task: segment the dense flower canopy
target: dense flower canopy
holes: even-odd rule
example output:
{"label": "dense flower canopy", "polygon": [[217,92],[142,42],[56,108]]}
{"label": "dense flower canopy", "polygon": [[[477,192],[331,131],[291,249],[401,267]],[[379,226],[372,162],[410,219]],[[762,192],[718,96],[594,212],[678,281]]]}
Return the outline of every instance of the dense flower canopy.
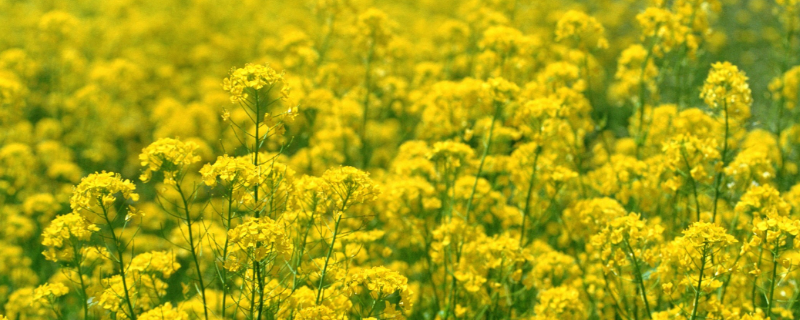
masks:
{"label": "dense flower canopy", "polygon": [[472,0],[130,1],[0,1],[0,96],[0,320],[79,319],[89,320],[450,319],[600,320],[800,319],[800,7],[798,0],[572,0],[550,1]]}

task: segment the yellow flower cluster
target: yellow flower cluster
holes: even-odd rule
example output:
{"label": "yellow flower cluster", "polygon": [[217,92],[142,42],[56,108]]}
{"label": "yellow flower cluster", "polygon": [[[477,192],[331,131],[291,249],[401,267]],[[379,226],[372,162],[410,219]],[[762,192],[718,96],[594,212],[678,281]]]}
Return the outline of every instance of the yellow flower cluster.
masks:
{"label": "yellow flower cluster", "polygon": [[715,110],[720,110],[733,119],[741,121],[745,120],[750,117],[750,107],[752,104],[752,97],[751,90],[747,82],[748,79],[743,72],[729,62],[719,62],[712,64],[712,68],[703,86],[701,93],[701,97],[708,106]]}
{"label": "yellow flower cluster", "polygon": [[736,243],[737,241],[734,237],[726,232],[725,228],[711,223],[703,222],[695,222],[687,229],[683,231],[684,237],[688,242],[691,245],[695,247],[704,247],[704,246],[720,248]]}
{"label": "yellow flower cluster", "polygon": [[322,180],[325,184],[323,193],[332,201],[332,208],[344,212],[353,205],[370,201],[374,201],[380,193],[380,188],[370,179],[368,174],[353,167],[341,167],[327,170],[322,176]]}
{"label": "yellow flower cluster", "polygon": [[187,320],[191,319],[186,312],[177,309],[173,307],[171,303],[168,302],[164,304],[159,306],[139,315],[137,319],[144,320]]}
{"label": "yellow flower cluster", "polygon": [[360,49],[369,52],[374,52],[376,48],[385,48],[392,39],[393,31],[395,22],[390,20],[386,13],[376,8],[369,8],[358,16],[355,27],[356,33],[356,40],[360,45]]}
{"label": "yellow flower cluster", "polygon": [[541,320],[553,320],[557,319],[572,320],[583,319],[586,317],[584,305],[580,299],[580,294],[576,289],[562,286],[543,291],[538,299],[540,302],[535,308],[536,316],[532,319]]}
{"label": "yellow flower cluster", "polygon": [[154,172],[162,172],[164,175],[164,183],[170,185],[176,184],[175,177],[187,166],[189,166],[201,160],[200,156],[195,154],[198,145],[192,142],[184,142],[177,139],[167,138],[163,138],[154,142],[142,150],[139,159],[144,170],[140,178],[144,182],[149,182]]}
{"label": "yellow flower cluster", "polygon": [[226,190],[230,193],[230,197],[239,201],[250,198],[250,193],[255,185],[256,181],[256,167],[250,159],[250,157],[232,157],[225,155],[220,157],[212,164],[206,164],[200,171],[204,184],[210,187],[215,187],[221,182]]}
{"label": "yellow flower cluster", "polygon": [[261,262],[269,257],[290,255],[293,249],[293,245],[287,235],[283,226],[267,217],[248,220],[228,231],[228,241],[234,246],[230,248],[232,256],[225,262],[225,268],[232,270],[239,270],[242,266],[246,266],[252,262]]}
{"label": "yellow flower cluster", "polygon": [[164,279],[168,278],[178,270],[181,265],[176,260],[175,254],[170,252],[156,251],[158,252],[147,252],[138,255],[131,260],[127,270],[135,274],[139,273],[160,274]]}
{"label": "yellow flower cluster", "polygon": [[159,302],[159,297],[166,295],[167,283],[155,277],[148,275],[135,276],[124,279],[118,275],[109,278],[103,279],[100,281],[104,290],[97,295],[97,304],[104,310],[116,314],[121,318],[126,319],[133,318],[127,304],[130,302],[134,306],[133,313],[140,312],[143,310],[152,310]]}
{"label": "yellow flower cluster", "polygon": [[590,16],[583,12],[571,10],[565,13],[557,23],[555,33],[557,41],[573,38],[583,46],[604,49],[608,47],[608,41],[605,37],[605,28],[599,23],[595,17]]}
{"label": "yellow flower cluster", "polygon": [[81,181],[75,188],[70,199],[70,206],[74,212],[80,214],[87,213],[104,214],[97,209],[104,211],[108,211],[117,199],[117,194],[121,194],[124,199],[128,199],[134,201],[138,201],[140,195],[136,192],[136,187],[130,180],[122,179],[121,174],[110,172],[102,172],[89,175],[81,179]]}
{"label": "yellow flower cluster", "polygon": [[649,7],[644,11],[635,17],[643,29],[642,38],[649,38],[653,43],[653,54],[661,56],[681,46],[686,47],[688,56],[694,56],[698,46],[697,40],[694,35],[690,33],[690,28],[681,23],[681,16],[665,8],[653,7]]}
{"label": "yellow flower cluster", "polygon": [[779,192],[773,186],[769,185],[760,186],[756,185],[750,187],[740,199],[734,209],[739,214],[748,214],[754,218],[776,218],[782,216],[787,216],[790,214],[792,207],[784,201]]}
{"label": "yellow flower cluster", "polygon": [[246,64],[243,68],[237,68],[231,71],[229,77],[225,78],[223,82],[223,89],[231,94],[230,99],[232,103],[245,102],[252,95],[257,98],[258,94],[248,93],[247,89],[258,91],[265,87],[271,90],[273,86],[280,85],[279,89],[283,99],[288,99],[289,88],[285,83],[284,74],[276,71],[267,65]]}
{"label": "yellow flower cluster", "polygon": [[89,240],[93,233],[100,230],[96,225],[91,223],[78,213],[71,213],[56,217],[42,233],[42,245],[48,247],[44,254],[47,259],[53,261],[70,261],[74,255],[74,246],[79,245],[77,242]]}
{"label": "yellow flower cluster", "polygon": [[33,302],[36,303],[50,304],[53,299],[66,295],[70,291],[64,284],[60,283],[47,283],[40,286],[34,290],[33,295]]}
{"label": "yellow flower cluster", "polygon": [[[391,295],[396,293],[400,295],[401,299],[398,305],[405,309],[410,310],[412,302],[409,299],[411,293],[407,283],[408,279],[395,271],[380,266],[367,269],[359,270],[348,276],[347,280],[345,280],[345,291],[352,295],[357,295],[362,294],[365,289],[371,298],[378,301],[385,300]],[[384,316],[388,316],[388,310],[384,310]]]}

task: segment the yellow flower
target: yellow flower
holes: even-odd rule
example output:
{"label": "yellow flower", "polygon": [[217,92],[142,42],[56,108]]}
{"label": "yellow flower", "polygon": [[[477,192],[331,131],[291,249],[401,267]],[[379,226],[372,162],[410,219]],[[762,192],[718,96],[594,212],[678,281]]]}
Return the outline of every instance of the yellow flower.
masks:
{"label": "yellow flower", "polygon": [[189,316],[183,311],[177,309],[173,307],[171,303],[168,302],[164,304],[148,311],[137,316],[137,319],[144,320],[190,320]]}
{"label": "yellow flower", "polygon": [[376,49],[382,49],[386,47],[393,38],[393,30],[395,27],[395,22],[389,19],[388,15],[382,11],[376,8],[369,8],[358,16],[356,22],[356,42],[364,51],[368,50],[372,51]]}
{"label": "yellow flower", "polygon": [[71,241],[88,241],[93,233],[100,230],[97,226],[91,223],[78,213],[72,213],[60,216],[53,220],[47,228],[43,231],[41,244],[49,248],[43,253],[48,260],[55,261],[68,261],[72,259],[74,253],[72,246],[76,244]]}
{"label": "yellow flower", "polygon": [[649,7],[643,12],[636,16],[636,18],[642,28],[642,39],[645,40],[649,38],[653,42],[653,53],[660,57],[684,44],[688,50],[689,57],[694,57],[698,44],[696,38],[691,32],[690,28],[681,24],[680,16],[673,13],[666,9],[655,7]]}
{"label": "yellow flower", "polygon": [[136,273],[157,273],[162,275],[164,279],[168,278],[179,269],[181,265],[176,261],[175,252],[157,251],[139,254],[132,259],[127,270]]}
{"label": "yellow flower", "polygon": [[223,155],[218,157],[216,161],[212,164],[206,164],[200,171],[204,183],[208,186],[213,187],[217,185],[218,180],[223,182],[236,190],[238,189],[251,187],[254,182],[256,171],[252,161],[247,157],[231,157],[227,155]]}
{"label": "yellow flower", "polygon": [[121,178],[120,174],[104,171],[100,173],[95,173],[83,178],[79,184],[74,188],[73,193],[70,199],[70,205],[75,213],[94,212],[92,213],[102,214],[96,210],[101,206],[107,210],[116,200],[116,194],[122,194],[123,198],[138,202],[139,196],[135,191],[135,186],[131,181]]}
{"label": "yellow flower", "polygon": [[34,304],[35,303],[50,304],[54,299],[65,295],[70,291],[64,284],[60,283],[45,283],[34,290],[33,297]]}
{"label": "yellow flower", "polygon": [[380,193],[380,188],[369,178],[369,174],[352,167],[345,166],[337,168],[329,169],[323,174],[322,178],[325,184],[324,191],[327,197],[333,201],[334,209],[344,211],[348,208],[357,203],[363,203],[367,201],[374,201]]}
{"label": "yellow flower", "polygon": [[224,268],[234,271],[238,270],[243,266],[248,266],[250,261],[261,262],[269,257],[276,256],[282,256],[287,257],[292,254],[293,246],[292,241],[283,226],[267,217],[251,218],[234,228],[229,230],[227,236],[231,245],[229,253],[232,256],[228,256]]}
{"label": "yellow flower", "polygon": [[524,53],[524,52],[530,44],[531,39],[524,36],[519,30],[506,26],[493,26],[485,30],[479,45],[482,49],[488,49],[508,57],[518,54]]}
{"label": "yellow flower", "polygon": [[[657,93],[656,78],[659,73],[659,69],[655,64],[654,59],[648,57],[648,52],[641,44],[634,44],[623,50],[618,60],[617,66],[617,70],[614,77],[617,81],[611,88],[614,97],[620,101],[625,101],[629,99],[637,100],[648,92],[653,93]],[[642,88],[648,91],[641,92]]]}
{"label": "yellow flower", "polygon": [[405,303],[400,304],[409,309],[411,306],[408,300],[409,290],[408,283],[408,279],[404,276],[397,272],[381,266],[365,269],[361,269],[348,276],[345,282],[345,291],[349,296],[360,294],[365,288],[373,298],[377,300],[382,300],[394,293],[398,293]]}
{"label": "yellow flower", "polygon": [[492,101],[499,103],[508,103],[514,100],[516,96],[520,89],[517,85],[507,80],[502,78],[497,77],[488,79],[484,85],[484,89],[488,91],[489,97]]}
{"label": "yellow flower", "polygon": [[200,156],[194,154],[198,147],[198,145],[192,142],[185,143],[177,139],[167,138],[162,138],[144,148],[139,156],[139,159],[144,170],[140,178],[143,182],[147,182],[151,179],[153,172],[163,172],[164,176],[164,182],[169,185],[173,185],[176,183],[175,178],[185,167],[200,161]]}
{"label": "yellow flower", "polygon": [[540,293],[539,298],[539,303],[533,308],[536,315],[533,319],[538,320],[548,320],[552,319],[571,320],[585,319],[586,315],[586,311],[583,303],[580,298],[580,293],[577,289],[565,286],[561,286],[546,290]]}
{"label": "yellow flower", "polygon": [[755,218],[776,218],[782,216],[788,216],[791,212],[791,206],[782,199],[780,193],[773,186],[767,185],[760,186],[754,185],[747,189],[744,195],[742,195],[734,210],[740,214],[750,214]]}
{"label": "yellow flower", "polygon": [[442,141],[434,143],[432,150],[428,151],[427,158],[430,160],[437,163],[441,163],[449,168],[458,168],[462,166],[462,162],[466,162],[474,158],[474,152],[472,148],[465,144],[459,142],[449,141]]}
{"label": "yellow flower", "polygon": [[705,222],[695,222],[687,229],[683,231],[684,237],[692,246],[699,247],[707,246],[710,248],[714,247],[717,248],[723,248],[738,242],[733,236],[728,234],[724,228],[713,223]]}
{"label": "yellow flower", "polygon": [[689,134],[680,134],[675,136],[666,143],[664,145],[662,149],[666,157],[666,163],[669,169],[677,173],[681,172],[685,173],[689,173],[691,178],[698,183],[708,183],[712,181],[721,157],[720,153],[717,149],[717,142],[713,139],[701,139]]}
{"label": "yellow flower", "polygon": [[246,88],[257,91],[265,87],[271,88],[276,85],[280,85],[281,94],[283,100],[288,99],[289,87],[285,84],[284,73],[279,73],[267,65],[261,65],[247,64],[242,68],[237,68],[231,71],[229,77],[223,80],[223,89],[231,94],[230,100],[234,103],[243,102],[247,100],[250,94],[246,92]]}
{"label": "yellow flower", "polygon": [[798,94],[800,86],[800,66],[795,66],[770,82],[768,88],[772,94],[771,96],[773,100],[782,101],[784,107],[788,110],[794,110],[798,102]]}
{"label": "yellow flower", "polygon": [[579,47],[595,47],[600,49],[604,49],[608,47],[608,41],[604,36],[605,28],[595,18],[590,16],[585,13],[580,11],[571,10],[566,12],[556,24],[556,41],[560,41],[571,38],[575,39]]}
{"label": "yellow flower", "polygon": [[743,71],[741,71],[735,66],[728,62],[718,62],[713,64],[708,76],[704,83],[700,96],[711,109],[717,110],[721,110],[733,119],[741,121],[745,120],[750,117],[750,107],[752,104],[752,97],[751,90],[747,82],[748,79]]}
{"label": "yellow flower", "polygon": [[335,320],[340,318],[340,316],[336,314],[336,312],[330,308],[324,305],[317,306],[312,306],[305,308],[297,310],[295,317],[295,319],[300,320]]}

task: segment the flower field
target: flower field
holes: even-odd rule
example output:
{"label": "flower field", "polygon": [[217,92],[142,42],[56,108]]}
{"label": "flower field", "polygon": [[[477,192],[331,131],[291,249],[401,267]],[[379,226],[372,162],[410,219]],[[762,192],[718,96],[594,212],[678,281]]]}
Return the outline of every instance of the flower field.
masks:
{"label": "flower field", "polygon": [[0,320],[390,319],[671,320],[729,319],[738,320],[796,319],[800,313],[800,0],[587,0],[537,1],[505,0],[302,0],[298,1],[122,0],[0,0]]}

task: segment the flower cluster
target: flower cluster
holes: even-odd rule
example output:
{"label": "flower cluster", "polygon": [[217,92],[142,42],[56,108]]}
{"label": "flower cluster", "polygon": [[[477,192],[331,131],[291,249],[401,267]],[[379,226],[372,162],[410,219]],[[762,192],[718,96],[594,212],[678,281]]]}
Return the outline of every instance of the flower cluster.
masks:
{"label": "flower cluster", "polygon": [[127,271],[134,273],[146,273],[159,274],[164,278],[168,278],[178,270],[181,266],[177,261],[174,253],[159,251],[154,252],[147,252],[138,255],[131,260]]}
{"label": "flower cluster", "polygon": [[720,110],[734,119],[741,121],[745,120],[750,117],[750,107],[752,104],[752,95],[751,90],[747,82],[748,79],[743,72],[729,62],[719,62],[712,64],[712,68],[703,86],[701,93],[701,97],[709,107],[715,110]]}
{"label": "flower cluster", "polygon": [[265,87],[271,89],[273,86],[280,85],[280,92],[283,99],[288,99],[289,87],[285,84],[284,73],[279,73],[267,65],[248,64],[243,67],[232,70],[228,78],[225,78],[223,82],[223,89],[230,93],[230,100],[234,103],[246,101],[253,93],[248,93],[247,89],[258,91]]}
{"label": "flower cluster", "polygon": [[135,185],[129,180],[122,178],[120,174],[111,172],[103,172],[91,174],[81,179],[81,181],[75,188],[70,199],[70,206],[75,213],[81,214],[87,212],[98,214],[104,214],[97,209],[105,210],[109,210],[117,199],[117,194],[121,194],[124,199],[128,199],[134,201],[138,201],[139,195],[136,191]]}
{"label": "flower cluster", "polygon": [[162,172],[164,175],[164,183],[170,185],[176,184],[175,178],[185,167],[193,164],[201,160],[200,156],[194,154],[199,146],[192,142],[184,142],[177,139],[167,138],[162,138],[144,148],[139,156],[139,159],[144,170],[140,178],[143,182],[147,182],[151,179],[154,172]]}
{"label": "flower cluster", "polygon": [[70,261],[75,254],[74,250],[75,246],[79,246],[79,242],[84,241],[88,241],[93,233],[100,230],[96,225],[91,223],[79,214],[75,213],[68,214],[56,217],[42,233],[42,245],[49,248],[43,253],[47,259],[53,261]]}
{"label": "flower cluster", "polygon": [[324,191],[327,197],[333,201],[332,206],[338,210],[343,212],[355,204],[357,204],[375,200],[380,193],[380,188],[370,179],[368,174],[353,167],[342,167],[327,170],[321,177],[325,184]]}
{"label": "flower cluster", "polygon": [[248,220],[228,231],[228,241],[233,245],[230,249],[232,254],[225,263],[225,268],[232,270],[237,270],[243,266],[247,266],[251,261],[260,262],[270,257],[275,256],[290,255],[293,249],[293,245],[286,233],[284,228],[278,223],[267,217]]}
{"label": "flower cluster", "polygon": [[605,37],[605,28],[599,23],[595,17],[590,16],[583,12],[571,10],[565,13],[557,23],[555,32],[557,41],[573,38],[577,39],[578,42],[587,47],[594,47],[604,49],[608,47],[608,41]]}

